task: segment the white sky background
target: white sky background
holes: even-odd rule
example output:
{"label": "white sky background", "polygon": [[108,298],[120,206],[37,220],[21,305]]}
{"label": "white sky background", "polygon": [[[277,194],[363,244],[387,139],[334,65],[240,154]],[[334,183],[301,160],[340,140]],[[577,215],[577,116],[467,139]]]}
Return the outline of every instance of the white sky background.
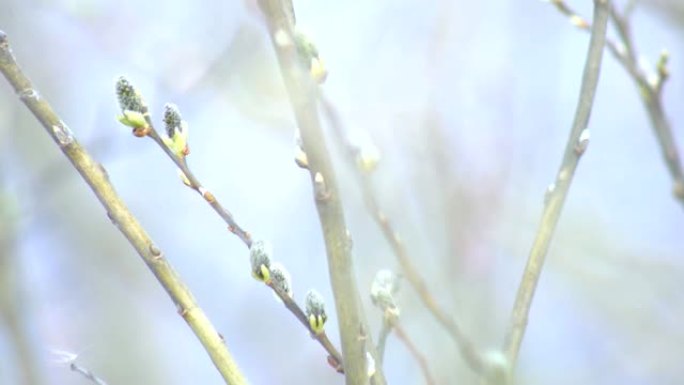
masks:
{"label": "white sky background", "polygon": [[[115,187],[187,283],[224,338],[251,384],[343,384],[342,378],[327,367],[324,352],[286,310],[250,276],[246,249],[199,197],[180,183],[174,166],[152,142],[135,138],[115,120],[114,78],[124,73],[140,88],[159,122],[164,102],[176,102],[190,125],[190,168],[248,230],[271,241],[277,257],[292,273],[296,298],[301,299],[309,287],[315,287],[328,299],[330,337],[339,343],[321,236],[307,175],[293,164],[294,124],[267,36],[252,2],[212,2],[4,1],[0,5],[0,29],[7,31],[21,65],[79,139],[106,168]],[[574,114],[589,34],[574,29],[551,5],[537,1],[296,1],[298,23],[315,41],[331,73],[324,87],[349,128],[370,134],[384,156],[375,180],[382,202],[438,298],[482,348],[495,348],[501,343],[521,272],[539,220],[545,187],[554,179]],[[621,383],[626,384],[675,384],[680,379],[683,336],[677,321],[682,317],[683,242],[684,212],[671,195],[671,181],[634,84],[607,52],[590,124],[591,144],[581,161],[535,298],[518,371],[521,384]],[[50,363],[48,349],[55,347],[81,353],[81,362],[110,383],[220,384],[221,378],[163,291],[44,132],[5,85],[0,86],[0,158],[2,190],[17,204],[17,251],[24,304],[21,310],[43,368],[45,385],[84,383],[76,374]],[[684,41],[679,27],[645,7],[636,9],[632,22],[637,51],[653,66],[661,48],[669,48],[672,75],[664,89],[664,105],[681,151],[684,146]],[[360,288],[367,290],[376,269],[397,267],[392,254],[365,210],[354,180],[344,162],[335,158],[354,247]],[[400,298],[405,326],[424,352],[441,384],[474,381],[447,336],[405,284]],[[391,384],[423,384],[417,365],[398,340],[389,337],[386,372]],[[0,328],[0,363],[0,384],[17,382],[6,330]],[[380,317],[369,305],[367,313],[375,335]],[[588,17],[590,1],[572,4]],[[439,150],[447,151],[442,164],[435,164]]]}

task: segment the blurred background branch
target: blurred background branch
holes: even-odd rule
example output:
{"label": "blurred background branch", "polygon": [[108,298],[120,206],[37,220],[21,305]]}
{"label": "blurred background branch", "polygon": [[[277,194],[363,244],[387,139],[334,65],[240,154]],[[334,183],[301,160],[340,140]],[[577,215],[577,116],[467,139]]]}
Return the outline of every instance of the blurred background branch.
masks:
{"label": "blurred background branch", "polygon": [[78,356],[77,354],[66,351],[54,349],[53,354],[55,355],[55,359],[59,364],[67,366],[70,370],[79,374],[92,383],[98,385],[108,385],[105,381],[99,377],[92,371],[87,368],[76,363]]}
{"label": "blurred background branch", "polygon": [[[676,199],[684,206],[684,174],[679,153],[670,123],[664,112],[662,98],[662,88],[669,75],[668,61],[670,55],[666,50],[661,51],[654,71],[650,74],[640,66],[638,57],[632,35],[629,18],[631,10],[635,3],[631,2],[631,6],[626,7],[624,14],[619,13],[614,4],[611,4],[610,13],[610,19],[616,28],[619,38],[619,43],[610,39],[606,40],[606,45],[611,53],[630,75],[637,86],[639,95],[643,102],[650,120],[651,126],[660,146],[663,159],[673,180],[672,192]],[[591,30],[591,23],[588,22],[567,5],[563,0],[551,0],[552,4],[562,13],[568,17],[572,24],[581,29],[587,31]]]}
{"label": "blurred background branch", "polygon": [[423,374],[426,384],[431,385],[435,385],[436,383],[429,367],[427,358],[419,350],[411,338],[402,327],[399,321],[400,315],[400,309],[396,302],[395,296],[399,290],[399,277],[388,270],[380,270],[376,275],[371,288],[370,296],[374,304],[382,313],[382,326],[380,329],[377,347],[379,360],[376,364],[382,366],[386,347],[386,339],[393,330],[398,338],[406,347],[418,364]]}
{"label": "blurred background branch", "polygon": [[468,336],[462,331],[452,317],[445,312],[435,300],[415,263],[415,258],[410,257],[403,243],[402,238],[390,220],[381,208],[372,184],[371,175],[380,159],[374,144],[368,141],[356,144],[351,143],[348,132],[344,130],[340,118],[331,101],[330,102],[321,91],[319,98],[322,110],[332,129],[337,145],[341,147],[347,162],[354,171],[357,183],[361,190],[367,211],[380,229],[386,241],[390,246],[404,276],[417,293],[423,304],[427,309],[449,333],[456,344],[463,358],[470,368],[478,374],[482,374],[483,367],[480,355]]}
{"label": "blurred background branch", "polygon": [[17,378],[16,383],[23,385],[37,385],[45,383],[42,377],[43,369],[35,348],[35,341],[31,339],[30,323],[28,318],[31,298],[28,289],[22,286],[26,284],[23,278],[19,256],[16,251],[17,239],[17,230],[19,218],[19,210],[17,198],[6,188],[3,167],[0,166],[0,315],[1,325],[6,329],[10,350],[8,363],[16,366]]}

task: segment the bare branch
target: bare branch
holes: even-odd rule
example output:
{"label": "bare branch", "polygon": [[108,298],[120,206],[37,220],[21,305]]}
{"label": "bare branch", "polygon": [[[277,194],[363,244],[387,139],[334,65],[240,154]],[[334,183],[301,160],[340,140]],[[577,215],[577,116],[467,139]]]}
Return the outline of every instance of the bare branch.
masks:
{"label": "bare branch", "polygon": [[348,141],[340,118],[333,104],[321,93],[319,99],[324,113],[336,137],[336,141],[344,146],[346,157],[355,172],[368,212],[381,230],[383,235],[390,246],[399,264],[406,279],[417,293],[423,304],[452,337],[465,361],[472,370],[481,374],[483,370],[482,359],[471,341],[461,330],[455,320],[440,307],[428,288],[426,283],[414,265],[410,256],[400,236],[385,213],[381,209],[377,195],[373,187],[371,177],[357,166],[357,150]]}
{"label": "bare branch", "polygon": [[537,284],[539,280],[547,252],[579,161],[586,149],[589,139],[588,124],[600,73],[603,49],[606,41],[607,22],[610,14],[610,4],[608,0],[594,0],[594,20],[588,52],[585,64],[577,109],[562,161],[555,180],[549,187],[541,220],[523,275],[512,312],[509,328],[504,345],[504,349],[511,368],[515,366],[526,328],[530,309]]}
{"label": "bare branch", "polygon": [[105,381],[98,377],[91,371],[84,367],[80,366],[73,361],[69,366],[71,370],[81,374],[84,377],[89,380],[93,383],[97,385],[108,385]]}
{"label": "bare branch", "polygon": [[393,326],[396,336],[401,340],[418,363],[420,367],[427,385],[435,385],[436,382],[430,371],[427,359],[418,349],[415,345],[412,340],[405,331],[399,322],[395,319]]}
{"label": "bare branch", "polygon": [[378,365],[384,365],[384,355],[386,348],[386,342],[388,337],[391,332],[392,328],[392,324],[388,320],[386,317],[383,317],[383,322],[380,330],[378,336],[377,348],[379,363],[378,361]]}
{"label": "bare branch", "polygon": [[91,382],[97,385],[107,385],[107,383],[93,372],[85,367],[78,364],[76,362],[78,355],[74,353],[68,351],[53,349],[52,353],[55,357],[55,361],[59,364],[64,365],[69,367],[69,369],[80,374]]}
{"label": "bare branch", "polygon": [[148,114],[146,118],[151,130],[147,135],[155,141],[164,151],[178,167],[184,175],[188,184],[187,185],[201,195],[205,200],[224,221],[227,225],[229,230],[233,233],[249,248],[252,243],[251,235],[240,226],[238,225],[233,216],[218,200],[211,192],[204,187],[193,173],[188,167],[186,159],[178,156],[163,142],[159,134],[154,127]]}
{"label": "bare branch", "polygon": [[28,287],[22,285],[21,276],[20,261],[17,249],[17,223],[20,219],[20,215],[14,195],[4,189],[2,178],[0,176],[0,323],[4,326],[10,354],[15,357],[17,373],[17,383],[26,385],[33,384],[37,385],[45,383],[41,367],[34,351],[29,324],[25,318],[26,309],[31,305]]}
{"label": "bare branch", "polygon": [[[610,16],[618,32],[620,43],[607,38],[606,45],[611,53],[626,70],[637,86],[639,94],[645,107],[655,135],[658,141],[664,161],[673,180],[673,194],[684,207],[684,173],[679,152],[676,146],[670,122],[665,115],[662,104],[662,91],[663,85],[669,75],[667,68],[668,55],[666,51],[662,51],[652,80],[639,66],[628,21],[633,5],[628,5],[622,15],[611,5]],[[569,17],[572,23],[585,31],[589,31],[591,24],[587,22],[562,0],[552,0],[552,2],[560,12]],[[582,20],[579,25],[573,20]]]}
{"label": "bare branch", "polygon": [[429,369],[426,357],[420,352],[412,340],[405,331],[399,322],[400,310],[396,302],[395,296],[399,289],[399,281],[397,275],[388,270],[379,270],[376,275],[371,286],[371,291],[370,295],[374,305],[382,312],[383,320],[383,324],[380,331],[378,342],[378,355],[380,367],[383,363],[387,337],[393,329],[400,340],[407,348],[411,354],[418,363],[422,371],[428,385],[433,385],[436,383]]}

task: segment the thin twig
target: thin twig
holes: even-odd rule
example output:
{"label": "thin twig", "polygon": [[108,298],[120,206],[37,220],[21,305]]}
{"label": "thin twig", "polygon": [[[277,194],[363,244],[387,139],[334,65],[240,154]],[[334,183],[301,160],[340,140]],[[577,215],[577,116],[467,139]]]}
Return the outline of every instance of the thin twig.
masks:
{"label": "thin twig", "polygon": [[386,342],[390,333],[394,330],[397,336],[406,346],[410,353],[418,363],[428,385],[433,385],[437,383],[431,373],[426,357],[421,353],[400,324],[397,313],[389,309],[385,309],[383,313],[383,322],[379,333],[377,347],[379,363],[377,364],[381,366],[384,364],[384,355],[386,348]]}
{"label": "thin twig", "polygon": [[92,371],[76,363],[77,357],[78,359],[78,354],[63,350],[53,349],[51,353],[55,355],[55,360],[58,364],[68,366],[70,370],[71,370],[80,374],[91,382],[98,385],[108,385],[105,381],[99,377]]}
{"label": "thin twig", "polygon": [[436,382],[430,371],[427,359],[418,349],[415,345],[412,340],[405,331],[397,319],[393,320],[393,327],[394,331],[398,338],[402,341],[409,351],[414,357],[418,363],[425,378],[426,384],[431,385],[435,385]]}
{"label": "thin twig", "polygon": [[[673,194],[684,207],[684,173],[679,152],[676,146],[672,129],[670,123],[665,115],[662,104],[662,87],[668,76],[666,65],[667,53],[662,53],[654,80],[649,80],[649,76],[639,67],[633,41],[631,35],[628,20],[632,7],[628,5],[624,14],[620,15],[614,7],[610,7],[610,15],[620,38],[620,44],[610,39],[606,39],[606,45],[611,53],[625,69],[636,84],[661,150],[662,155],[673,181]],[[562,13],[569,18],[572,24],[585,31],[590,31],[591,24],[575,12],[562,0],[551,0],[552,4]]]}
{"label": "thin twig", "polygon": [[554,183],[550,185],[547,191],[544,209],[541,220],[523,275],[512,312],[509,328],[503,348],[511,368],[515,366],[526,328],[531,305],[553,234],[557,224],[578,163],[588,144],[589,138],[588,124],[600,73],[603,49],[606,39],[607,22],[610,14],[610,4],[608,0],[594,0],[594,20],[588,52],[585,64],[577,109],[562,161]]}
{"label": "thin twig", "polygon": [[337,349],[332,343],[324,330],[317,333],[311,328],[311,325],[304,312],[299,305],[295,302],[291,296],[278,290],[271,282],[266,283],[281,300],[285,306],[309,331],[312,338],[316,339],[329,355],[329,364],[337,371],[344,374],[343,360],[341,355]]}
{"label": "thin twig", "polygon": [[107,383],[103,380],[98,377],[91,371],[86,368],[83,367],[78,365],[74,362],[72,362],[69,366],[71,370],[81,374],[82,375],[86,378],[88,379],[95,384],[100,385],[107,385]]}
{"label": "thin twig", "polygon": [[370,295],[373,304],[382,312],[383,324],[380,331],[379,340],[377,348],[378,354],[378,367],[383,365],[387,337],[394,328],[400,340],[406,345],[408,350],[415,358],[424,374],[427,384],[434,385],[435,382],[430,372],[425,356],[421,354],[406,332],[404,331],[399,322],[400,313],[400,309],[397,305],[395,297],[400,288],[398,276],[390,270],[382,269],[376,273],[376,275],[371,286]]}
{"label": "thin twig", "polygon": [[[189,187],[194,190],[207,201],[214,210],[226,223],[230,231],[238,237],[249,248],[251,248],[252,240],[250,233],[242,228],[236,221],[230,212],[221,205],[216,197],[210,191],[205,188],[190,169],[185,158],[179,156],[171,150],[161,137],[155,128],[149,113],[145,113],[145,119],[148,126],[147,135],[156,142],[185,176],[185,181]],[[325,332],[315,333],[312,329],[301,307],[286,293],[279,291],[272,284],[266,283],[281,300],[285,306],[309,331],[312,338],[316,339],[329,355],[329,363],[335,370],[341,373],[344,371],[341,354],[328,338]]]}
{"label": "thin twig", "polygon": [[107,176],[105,169],[91,157],[87,151],[80,145],[68,127],[57,115],[47,101],[43,99],[20,68],[12,54],[6,34],[0,31],[0,70],[24,103],[46,130],[94,193],[107,211],[108,216],[138,253],[177,306],[179,313],[188,324],[198,338],[226,382],[232,385],[241,385],[247,383],[238,368],[225,343],[208,318],[199,306],[190,291],[181,280],[161,251],[155,244],[115,191]]}
{"label": "thin twig", "polygon": [[468,337],[462,332],[456,321],[440,307],[429,290],[426,283],[414,265],[400,236],[380,207],[371,179],[368,174],[356,167],[357,150],[348,142],[340,117],[332,104],[321,91],[319,98],[322,109],[330,125],[338,143],[343,144],[345,150],[346,158],[355,172],[368,212],[380,228],[384,237],[389,244],[402,269],[404,276],[418,294],[424,305],[447,331],[455,341],[463,358],[470,368],[477,373],[482,374],[483,368],[482,360],[475,347]]}
{"label": "thin twig", "polygon": [[42,371],[35,354],[29,331],[29,323],[25,321],[26,309],[30,307],[30,301],[29,292],[23,284],[20,266],[20,259],[16,248],[18,213],[14,214],[15,210],[13,196],[2,188],[2,181],[0,176],[0,324],[4,324],[6,328],[7,340],[11,354],[16,358],[17,376],[17,384],[36,385],[44,383]]}
{"label": "thin twig", "polygon": [[[327,251],[329,271],[339,323],[347,384],[365,384],[368,380],[366,356],[368,352],[377,357],[362,309],[358,288],[355,280],[350,241],[333,169],[320,124],[316,106],[315,87],[309,73],[304,69],[294,41],[294,26],[281,0],[260,0],[259,4],[267,23],[270,37],[278,59],[280,70],[302,138],[303,149],[307,156],[316,205]],[[381,383],[385,383],[381,367],[377,366],[375,378]]]}
{"label": "thin twig", "polygon": [[172,160],[178,167],[185,176],[189,184],[188,186],[194,190],[206,200],[206,201],[223,220],[228,225],[228,229],[238,237],[248,248],[251,247],[252,239],[250,234],[239,226],[230,212],[224,207],[220,203],[214,195],[202,185],[189,168],[185,159],[178,156],[164,143],[157,131],[156,131],[149,115],[146,115],[146,120],[151,129],[150,133],[146,135],[153,139]]}
{"label": "thin twig", "polygon": [[387,318],[383,316],[383,320],[381,328],[378,335],[377,349],[378,355],[378,365],[382,366],[384,363],[384,356],[386,348],[386,344],[387,338],[391,332],[392,328],[392,325]]}

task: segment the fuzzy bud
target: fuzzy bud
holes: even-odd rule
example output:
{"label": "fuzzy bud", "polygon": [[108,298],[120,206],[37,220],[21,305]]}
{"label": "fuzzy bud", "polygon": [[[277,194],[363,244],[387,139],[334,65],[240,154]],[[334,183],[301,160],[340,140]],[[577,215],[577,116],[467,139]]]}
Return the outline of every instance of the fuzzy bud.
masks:
{"label": "fuzzy bud", "polygon": [[356,159],[357,165],[362,172],[368,173],[372,172],[377,166],[381,158],[380,151],[373,143],[369,142],[360,147],[357,152]]}
{"label": "fuzzy bud", "polygon": [[270,276],[271,286],[280,294],[285,294],[286,296],[291,298],[293,294],[292,290],[291,277],[289,273],[283,265],[275,261],[270,267]]}
{"label": "fuzzy bud", "polygon": [[122,76],[117,79],[115,89],[122,114],[116,117],[123,124],[133,128],[133,134],[138,137],[144,137],[149,133],[150,129],[146,118],[147,108],[140,94],[130,82]]}
{"label": "fuzzy bud", "polygon": [[269,243],[263,240],[258,240],[253,242],[250,248],[250,259],[253,277],[258,280],[264,282],[270,280],[270,270],[272,249]]}
{"label": "fuzzy bud", "polygon": [[187,128],[187,123],[183,121],[179,110],[175,104],[167,103],[165,106],[164,116],[163,120],[165,124],[167,138],[163,138],[164,143],[178,156],[181,158],[189,154],[189,150],[187,142],[188,131]]}
{"label": "fuzzy bud", "polygon": [[392,272],[391,270],[382,270],[378,271],[371,286],[371,298],[374,304],[384,311],[389,311],[396,315],[398,312],[398,308],[395,301],[394,296],[398,291],[399,287],[399,281],[397,275]]}
{"label": "fuzzy bud", "polygon": [[144,114],[146,111],[146,106],[139,92],[124,76],[120,76],[116,82],[116,92],[120,107],[122,111],[130,111],[139,112]]}
{"label": "fuzzy bud", "polygon": [[323,297],[316,291],[312,289],[307,292],[305,300],[305,312],[312,331],[316,334],[322,333],[324,329],[324,325],[327,320],[327,316],[325,310],[325,305]]}

